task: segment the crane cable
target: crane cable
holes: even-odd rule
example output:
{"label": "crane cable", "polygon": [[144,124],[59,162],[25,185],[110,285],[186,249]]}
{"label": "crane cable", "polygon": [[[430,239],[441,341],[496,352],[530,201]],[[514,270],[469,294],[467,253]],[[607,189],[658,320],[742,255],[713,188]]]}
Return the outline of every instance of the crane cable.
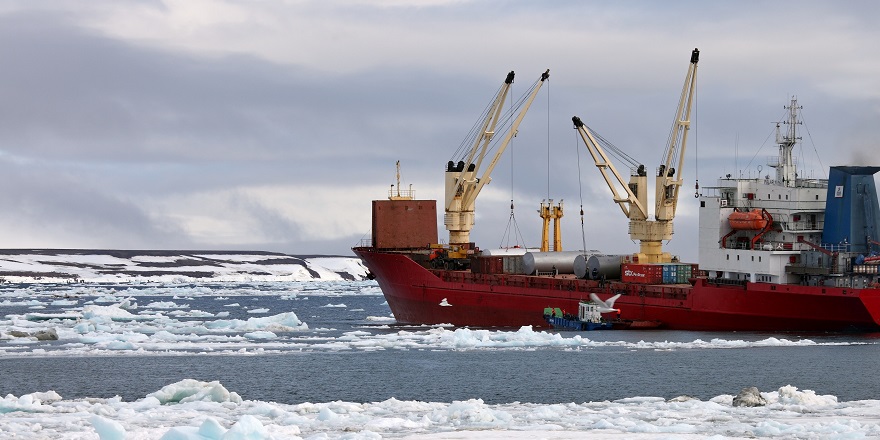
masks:
{"label": "crane cable", "polygon": [[[695,165],[695,189],[694,198],[700,198],[699,181],[699,152],[698,147],[699,143],[698,136],[698,124],[693,124],[694,128],[694,143]],[[694,91],[694,119],[698,121],[698,106],[699,102],[698,97],[698,83],[695,78]]]}
{"label": "crane cable", "polygon": [[586,252],[585,226],[584,221],[583,196],[582,187],[580,159],[579,137],[576,131],[575,133],[575,146],[577,157],[578,180],[579,186],[578,184],[580,203],[580,218],[581,222],[582,244],[582,248],[583,252]]}
{"label": "crane cable", "polygon": [[[522,235],[515,218],[514,203],[514,158],[513,137],[507,147],[510,151],[510,192],[511,196],[510,203],[510,213],[507,226],[501,238],[501,243],[498,248],[511,248],[510,243],[512,237],[515,241],[514,247],[518,247],[521,243],[525,248],[525,242]],[[512,115],[513,110],[509,107],[508,113]],[[507,103],[512,107],[514,102]],[[511,94],[513,90],[513,86],[511,83]]]}
{"label": "crane cable", "polygon": [[550,86],[548,82],[547,89],[547,200],[550,201],[550,161],[551,160],[550,145]]}

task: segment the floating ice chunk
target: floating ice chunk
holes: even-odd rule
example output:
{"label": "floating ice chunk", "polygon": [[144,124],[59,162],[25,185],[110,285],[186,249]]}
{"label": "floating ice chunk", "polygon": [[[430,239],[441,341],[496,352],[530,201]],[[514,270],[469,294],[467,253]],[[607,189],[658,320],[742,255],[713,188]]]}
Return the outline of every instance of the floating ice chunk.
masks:
{"label": "floating ice chunk", "polygon": [[44,321],[56,319],[61,320],[77,320],[83,317],[83,315],[78,313],[29,313],[25,315],[25,319],[29,321]]}
{"label": "floating ice chunk", "polygon": [[320,307],[325,308],[347,308],[347,305],[343,303],[339,304],[333,304],[329,303]]}
{"label": "floating ice chunk", "polygon": [[201,425],[198,430],[198,434],[205,438],[212,439],[216,438],[219,439],[225,434],[227,430],[221,426],[219,422],[215,419],[209,416]]}
{"label": "floating ice chunk", "polygon": [[157,391],[149,394],[147,397],[155,397],[161,404],[196,402],[200,401],[205,402],[222,402],[242,403],[241,397],[236,392],[230,392],[217,381],[205,382],[192,379],[185,379],[173,384],[168,385]]}
{"label": "floating ice chunk", "polygon": [[513,419],[511,415],[503,411],[493,409],[484,403],[482,399],[472,399],[465,401],[454,401],[445,408],[434,411],[426,416],[435,423],[450,424],[457,427],[478,428],[499,428],[508,426]]}
{"label": "floating ice chunk", "polygon": [[176,310],[166,313],[170,316],[178,316],[199,318],[203,318],[214,317],[215,315],[209,312],[198,310],[192,310],[188,311],[182,310]]}
{"label": "floating ice chunk", "polygon": [[57,392],[51,390],[46,392],[39,392],[31,393],[24,396],[29,396],[31,400],[37,403],[50,403],[60,401],[63,399]]}
{"label": "floating ice chunk", "polygon": [[126,298],[126,299],[122,301],[119,305],[120,308],[127,310],[134,310],[138,308],[138,306],[136,302],[133,298]]}
{"label": "floating ice chunk", "polygon": [[261,314],[266,313],[271,309],[265,308],[255,308],[257,309],[252,309],[247,311],[247,313],[254,314]]}
{"label": "floating ice chunk", "polygon": [[250,332],[243,335],[245,338],[252,339],[268,340],[277,338],[277,335],[275,333],[268,331],[256,331],[254,332]]}
{"label": "floating ice chunk", "polygon": [[413,421],[400,417],[381,417],[368,421],[363,428],[373,431],[404,432],[419,429],[424,429],[428,426],[430,426],[430,422],[419,422]]}
{"label": "floating ice chunk", "polygon": [[75,325],[73,329],[76,333],[83,334],[96,331],[95,325],[92,323],[87,321],[83,321]]}
{"label": "floating ice chunk", "polygon": [[32,412],[49,412],[51,408],[43,407],[43,403],[50,403],[62,400],[61,396],[53,391],[26,394],[17,398],[11,394],[0,400],[0,414],[2,414],[19,411]]}
{"label": "floating ice chunk", "polygon": [[820,407],[833,406],[838,403],[837,397],[832,395],[825,395],[819,396],[812,390],[807,390],[799,391],[798,388],[791,385],[787,385],[780,388],[777,393],[777,402],[784,405],[793,405],[799,407]]}
{"label": "floating ice chunk", "polygon": [[89,419],[96,432],[101,440],[125,440],[125,429],[120,423],[97,415],[94,415]]}
{"label": "floating ice chunk", "polygon": [[116,305],[106,306],[88,305],[83,308],[83,315],[86,319],[105,318],[113,320],[133,320],[137,319],[137,316],[122,308],[118,304]]}
{"label": "floating ice chunk", "polygon": [[266,429],[258,419],[251,415],[247,414],[242,416],[240,420],[233,425],[226,433],[223,437],[224,440],[248,440],[267,439],[271,438]]}
{"label": "floating ice chunk", "polygon": [[386,316],[388,317],[380,316],[368,316],[364,319],[368,321],[388,322],[392,322],[396,321],[394,317],[392,316]]}
{"label": "floating ice chunk", "polygon": [[330,421],[339,418],[339,415],[334,412],[327,406],[321,408],[318,415],[317,420],[327,422],[325,421]]}
{"label": "floating ice chunk", "polygon": [[174,309],[189,308],[189,305],[185,304],[181,305],[176,303],[172,301],[157,301],[151,303],[146,306],[147,308],[162,309]]}
{"label": "floating ice chunk", "polygon": [[225,435],[228,431],[219,424],[216,419],[208,416],[199,428],[193,427],[176,427],[172,428],[163,435],[159,440],[224,440],[231,437]]}
{"label": "floating ice chunk", "polygon": [[0,303],[0,305],[7,306],[31,306],[44,304],[38,300],[31,300],[18,302],[14,301],[6,300]]}
{"label": "floating ice chunk", "polygon": [[271,316],[250,318],[245,321],[236,319],[230,320],[218,320],[204,323],[208,329],[228,329],[242,331],[249,331],[264,330],[276,332],[284,332],[308,329],[308,325],[299,320],[298,316],[293,312],[287,312]]}
{"label": "floating ice chunk", "polygon": [[129,341],[111,341],[101,344],[97,344],[99,347],[111,350],[136,350],[137,346],[133,342]]}

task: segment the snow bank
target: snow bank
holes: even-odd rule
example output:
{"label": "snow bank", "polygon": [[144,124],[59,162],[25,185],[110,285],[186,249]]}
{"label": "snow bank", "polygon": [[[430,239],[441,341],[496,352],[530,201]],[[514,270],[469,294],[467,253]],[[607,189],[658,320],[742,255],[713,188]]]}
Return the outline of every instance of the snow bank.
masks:
{"label": "snow bank", "polygon": [[[302,281],[325,280],[367,280],[367,269],[359,259],[354,257],[323,257],[301,258],[290,255],[258,252],[235,254],[201,252],[194,254],[170,252],[166,255],[153,255],[156,251],[42,251],[37,250],[32,254],[5,255],[0,261],[0,273],[6,281],[18,283],[96,283],[157,282],[186,283],[210,281],[217,282]],[[141,252],[148,255],[136,255]]]}

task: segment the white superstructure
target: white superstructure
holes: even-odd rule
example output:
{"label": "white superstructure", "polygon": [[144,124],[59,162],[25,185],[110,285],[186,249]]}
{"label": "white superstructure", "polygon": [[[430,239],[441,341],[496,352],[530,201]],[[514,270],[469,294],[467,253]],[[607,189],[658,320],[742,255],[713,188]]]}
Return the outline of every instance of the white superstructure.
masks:
{"label": "white superstructure", "polygon": [[[699,233],[699,255],[700,269],[708,271],[708,277],[756,282],[787,283],[798,283],[802,278],[786,266],[804,266],[802,251],[816,251],[812,258],[832,258],[832,252],[809,243],[821,243],[823,230],[828,180],[822,179],[802,179],[798,177],[791,149],[797,142],[797,100],[793,98],[789,107],[788,133],[780,136],[777,123],[778,157],[771,158],[768,165],[777,169],[774,177],[767,175],[760,178],[720,178],[716,187],[704,188],[705,192],[700,198]],[[737,228],[731,225],[732,216]]]}

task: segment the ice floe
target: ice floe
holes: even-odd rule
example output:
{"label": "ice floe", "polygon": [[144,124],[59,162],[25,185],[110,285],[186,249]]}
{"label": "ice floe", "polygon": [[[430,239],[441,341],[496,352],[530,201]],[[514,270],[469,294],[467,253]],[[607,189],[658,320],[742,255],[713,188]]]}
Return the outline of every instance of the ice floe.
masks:
{"label": "ice floe", "polygon": [[788,385],[760,395],[768,401],[766,406],[745,408],[732,406],[733,395],[720,395],[707,401],[639,396],[612,401],[552,404],[515,403],[491,405],[477,399],[448,402],[401,401],[393,398],[378,402],[359,403],[340,401],[291,404],[245,400],[219,383],[186,379],[168,385],[135,401],[127,402],[119,398],[92,398],[67,400],[53,391],[27,394],[19,397],[8,395],[0,400],[0,432],[23,438],[63,438],[142,439],[151,438],[197,440],[344,438],[348,439],[413,438],[439,439],[443,438],[468,439],[503,438],[512,440],[537,438],[656,439],[750,438],[755,439],[825,438],[872,438],[880,436],[880,427],[876,415],[880,410],[880,400],[841,402],[833,395],[820,395]]}

